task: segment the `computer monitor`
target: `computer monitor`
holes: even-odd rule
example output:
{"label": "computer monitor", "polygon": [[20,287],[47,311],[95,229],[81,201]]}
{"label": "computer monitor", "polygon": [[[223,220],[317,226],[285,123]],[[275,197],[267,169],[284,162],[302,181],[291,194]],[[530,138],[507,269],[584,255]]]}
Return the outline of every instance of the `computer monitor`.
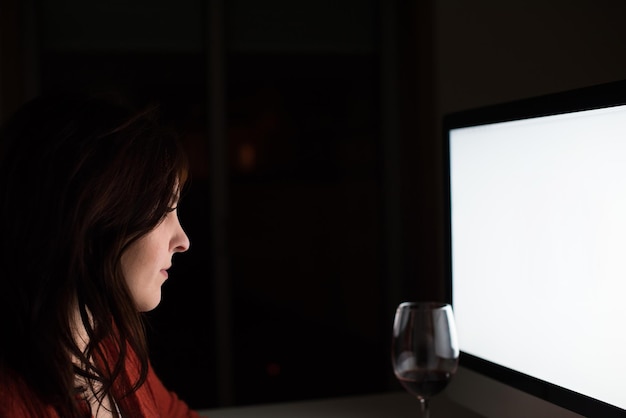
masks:
{"label": "computer monitor", "polygon": [[451,294],[461,352],[461,369],[447,390],[447,396],[486,417],[547,416],[626,417],[626,80],[448,114],[443,118],[445,169],[449,212],[447,257]]}

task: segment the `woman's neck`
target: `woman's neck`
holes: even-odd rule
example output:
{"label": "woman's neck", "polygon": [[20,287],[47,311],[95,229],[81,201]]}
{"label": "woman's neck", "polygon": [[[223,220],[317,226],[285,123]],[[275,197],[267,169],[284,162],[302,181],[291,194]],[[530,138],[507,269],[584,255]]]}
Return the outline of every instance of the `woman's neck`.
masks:
{"label": "woman's neck", "polygon": [[[79,374],[75,374],[75,385],[84,401],[88,404],[91,412],[94,418],[104,418],[119,417],[117,410],[117,405],[109,394],[103,393],[102,389],[102,385],[98,380],[91,379]],[[72,362],[77,369],[85,372],[85,374],[91,374],[94,360],[85,356],[90,341],[85,322],[77,306],[74,311],[73,320],[71,326],[75,345],[82,354],[81,359],[72,354]],[[92,317],[87,309],[87,320],[91,328],[93,326]]]}

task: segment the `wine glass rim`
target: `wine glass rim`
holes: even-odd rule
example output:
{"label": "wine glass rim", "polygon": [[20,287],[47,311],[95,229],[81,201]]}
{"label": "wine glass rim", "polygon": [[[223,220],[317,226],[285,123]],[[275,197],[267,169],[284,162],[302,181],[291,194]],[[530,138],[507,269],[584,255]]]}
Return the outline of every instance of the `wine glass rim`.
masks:
{"label": "wine glass rim", "polygon": [[398,305],[398,309],[402,308],[421,309],[442,309],[451,306],[448,302],[430,301],[404,301]]}

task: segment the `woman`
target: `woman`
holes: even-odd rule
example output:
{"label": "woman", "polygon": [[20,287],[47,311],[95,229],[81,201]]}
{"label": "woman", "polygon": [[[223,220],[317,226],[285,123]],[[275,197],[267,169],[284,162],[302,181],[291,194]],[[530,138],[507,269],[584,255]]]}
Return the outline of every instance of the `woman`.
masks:
{"label": "woman", "polygon": [[150,365],[141,313],[155,308],[160,302],[162,284],[167,278],[173,255],[189,249],[189,241],[179,222],[176,207],[187,176],[186,161],[174,138],[157,124],[153,110],[133,115],[103,99],[36,98],[18,111],[2,130],[0,138],[0,329],[0,417],[125,417],[198,417],[177,396],[164,388]]}

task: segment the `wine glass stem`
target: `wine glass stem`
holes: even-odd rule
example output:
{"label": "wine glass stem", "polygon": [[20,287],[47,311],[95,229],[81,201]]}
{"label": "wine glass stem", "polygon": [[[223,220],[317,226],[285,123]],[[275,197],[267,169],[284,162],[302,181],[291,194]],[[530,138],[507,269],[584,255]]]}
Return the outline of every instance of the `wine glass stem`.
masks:
{"label": "wine glass stem", "polygon": [[430,418],[430,409],[429,400],[426,398],[419,398],[420,403],[421,415],[422,418]]}

